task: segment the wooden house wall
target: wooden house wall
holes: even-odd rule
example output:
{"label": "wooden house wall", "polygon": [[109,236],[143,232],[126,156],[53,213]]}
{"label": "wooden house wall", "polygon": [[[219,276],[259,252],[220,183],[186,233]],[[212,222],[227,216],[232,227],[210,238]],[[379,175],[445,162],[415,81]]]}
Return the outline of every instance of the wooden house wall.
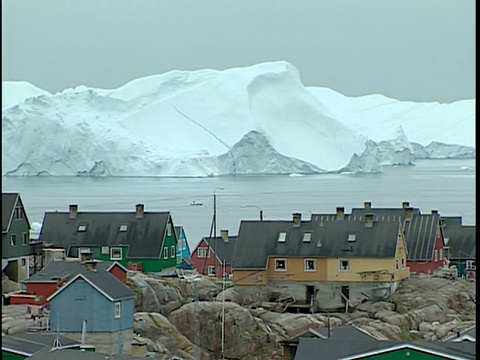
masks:
{"label": "wooden house wall", "polygon": [[87,320],[87,332],[113,332],[133,328],[134,298],[121,300],[121,317],[117,319],[114,316],[115,307],[113,302],[108,299],[96,289],[82,279],[77,279],[50,301],[50,327],[61,332],[81,332],[84,318]]}

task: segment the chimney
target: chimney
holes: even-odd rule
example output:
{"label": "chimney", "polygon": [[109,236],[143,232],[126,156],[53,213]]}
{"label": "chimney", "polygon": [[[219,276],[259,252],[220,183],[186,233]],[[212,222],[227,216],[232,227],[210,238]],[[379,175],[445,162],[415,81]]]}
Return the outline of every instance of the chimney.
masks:
{"label": "chimney", "polygon": [[336,220],[344,220],[344,207],[337,207],[336,210]]}
{"label": "chimney", "polygon": [[88,271],[94,271],[94,273],[97,269],[97,261],[93,260],[88,260],[86,261],[85,262],[85,269]]}
{"label": "chimney", "polygon": [[431,214],[433,215],[437,215],[438,214],[438,210],[431,210]]}
{"label": "chimney", "polygon": [[78,205],[72,204],[70,205],[69,206],[69,218],[71,219],[75,219],[77,217],[78,209]]}
{"label": "chimney", "polygon": [[221,230],[221,237],[225,243],[228,243],[229,242],[228,231],[229,230]]}
{"label": "chimney", "polygon": [[371,202],[364,202],[364,208],[367,209],[371,209]]}
{"label": "chimney", "polygon": [[372,228],[373,226],[373,216],[375,216],[371,213],[367,213],[366,215],[365,213],[365,228]]}
{"label": "chimney", "polygon": [[402,208],[404,209],[410,206],[410,205],[408,201],[404,201],[403,203],[402,201]]}
{"label": "chimney", "polygon": [[137,219],[143,218],[144,214],[144,204],[137,204],[136,207],[136,213],[135,215]]}
{"label": "chimney", "polygon": [[411,220],[413,217],[413,207],[407,206],[405,208],[404,206],[405,214],[405,219]]}
{"label": "chimney", "polygon": [[293,226],[298,227],[301,225],[301,213],[293,213]]}

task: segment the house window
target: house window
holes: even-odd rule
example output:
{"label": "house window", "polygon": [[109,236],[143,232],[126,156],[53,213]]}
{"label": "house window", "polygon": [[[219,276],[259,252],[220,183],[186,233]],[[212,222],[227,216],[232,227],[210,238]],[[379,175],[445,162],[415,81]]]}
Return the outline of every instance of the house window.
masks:
{"label": "house window", "polygon": [[437,262],[438,260],[438,251],[436,248],[434,251],[434,262]]}
{"label": "house window", "polygon": [[85,232],[87,228],[87,225],[85,224],[80,224],[78,227],[78,232]]}
{"label": "house window", "polygon": [[90,247],[80,247],[78,251],[78,256],[81,260],[82,254],[86,254],[91,253]]}
{"label": "house window", "polygon": [[23,211],[21,207],[19,206],[17,207],[16,207],[14,211],[15,213],[15,218],[16,220],[20,220],[23,219]]}
{"label": "house window", "polygon": [[101,254],[104,255],[108,255],[109,253],[109,247],[107,246],[102,246],[101,249]]}
{"label": "house window", "polygon": [[276,259],[275,262],[275,270],[278,271],[286,271],[286,260],[284,259]]}
{"label": "house window", "polygon": [[182,248],[181,246],[182,250],[186,250],[186,240],[182,240],[181,242],[182,244]]}
{"label": "house window", "polygon": [[339,271],[350,271],[350,260],[342,259],[340,259],[339,262]]}
{"label": "house window", "polygon": [[466,269],[471,270],[475,269],[474,260],[467,260],[466,263]]}
{"label": "house window", "polygon": [[209,258],[210,256],[209,252],[209,248],[207,247],[202,247],[198,248],[198,253],[197,257],[200,258]]}
{"label": "house window", "polygon": [[121,316],[121,304],[120,302],[116,302],[115,305],[115,318],[120,318]]}
{"label": "house window", "polygon": [[11,236],[11,246],[16,246],[16,236],[17,235],[13,234]]}
{"label": "house window", "polygon": [[122,260],[122,248],[120,247],[112,247],[110,250],[110,259],[113,260]]}
{"label": "house window", "polygon": [[443,248],[440,248],[439,251],[439,257],[440,261],[443,261]]}
{"label": "house window", "polygon": [[310,232],[305,232],[303,238],[303,242],[310,242],[311,240],[312,233]]}
{"label": "house window", "polygon": [[215,276],[215,266],[208,266],[208,276]]}
{"label": "house window", "polygon": [[399,262],[397,258],[395,261],[396,270],[399,270]]}
{"label": "house window", "polygon": [[404,269],[405,267],[405,260],[403,257],[401,260],[401,268]]}
{"label": "house window", "polygon": [[278,236],[278,241],[279,243],[283,243],[286,242],[287,233],[285,232],[280,232]]}
{"label": "house window", "polygon": [[171,256],[172,258],[176,257],[176,251],[175,246],[171,246]]}
{"label": "house window", "polygon": [[167,236],[171,236],[172,229],[171,227],[171,223],[168,223],[167,226]]}
{"label": "house window", "polygon": [[23,246],[27,245],[27,233],[22,233],[22,241],[21,241]]}
{"label": "house window", "polygon": [[122,232],[126,232],[128,228],[128,225],[124,225],[126,224],[122,225],[119,227],[119,231]]}
{"label": "house window", "polygon": [[349,242],[355,242],[356,240],[356,234],[349,234],[347,240]]}
{"label": "house window", "polygon": [[168,259],[168,247],[164,247],[163,252],[163,257],[164,259]]}
{"label": "house window", "polygon": [[21,261],[21,266],[26,266],[26,262],[25,258],[22,258]]}
{"label": "house window", "polygon": [[316,260],[314,259],[305,259],[304,262],[304,270],[307,271],[316,271]]}

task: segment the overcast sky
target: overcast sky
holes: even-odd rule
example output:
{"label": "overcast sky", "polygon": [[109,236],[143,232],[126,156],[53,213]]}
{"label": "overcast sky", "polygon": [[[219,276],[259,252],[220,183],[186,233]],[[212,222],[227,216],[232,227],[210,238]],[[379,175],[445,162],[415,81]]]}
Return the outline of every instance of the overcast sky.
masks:
{"label": "overcast sky", "polygon": [[176,70],[223,69],[253,65],[261,62],[285,60],[297,67],[305,86],[329,87],[350,97],[377,93],[401,100],[449,102],[475,98],[475,0],[192,0],[2,0],[2,80],[27,81],[52,93],[80,85],[101,88],[115,88],[139,77]]}

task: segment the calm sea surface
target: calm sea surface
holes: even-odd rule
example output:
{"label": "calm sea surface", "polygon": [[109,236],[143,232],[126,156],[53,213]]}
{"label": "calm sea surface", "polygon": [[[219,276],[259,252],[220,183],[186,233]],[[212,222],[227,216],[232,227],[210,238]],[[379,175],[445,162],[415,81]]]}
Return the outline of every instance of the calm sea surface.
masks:
{"label": "calm sea surface", "polygon": [[[301,212],[303,220],[309,219],[312,213],[336,212],[336,206],[344,206],[347,213],[354,207],[361,207],[365,201],[371,201],[373,207],[399,207],[403,201],[409,201],[411,206],[420,208],[422,213],[428,213],[434,208],[443,216],[462,216],[464,225],[475,225],[475,160],[419,160],[415,166],[397,167],[385,167],[382,174],[327,174],[307,176],[232,176],[213,178],[94,178],[72,177],[2,177],[2,191],[20,192],[30,221],[42,223],[44,211],[68,211],[69,204],[77,204],[80,211],[112,210],[117,211],[134,211],[137,203],[145,203],[145,211],[170,211],[175,225],[183,225],[191,248],[195,247],[202,237],[210,234],[212,223],[215,192],[217,215],[216,235],[220,235],[220,230],[227,229],[231,235],[237,235],[241,219],[259,219],[259,209],[263,210],[264,219],[290,219],[294,212]],[[192,201],[202,202],[203,206],[191,206]]]}

